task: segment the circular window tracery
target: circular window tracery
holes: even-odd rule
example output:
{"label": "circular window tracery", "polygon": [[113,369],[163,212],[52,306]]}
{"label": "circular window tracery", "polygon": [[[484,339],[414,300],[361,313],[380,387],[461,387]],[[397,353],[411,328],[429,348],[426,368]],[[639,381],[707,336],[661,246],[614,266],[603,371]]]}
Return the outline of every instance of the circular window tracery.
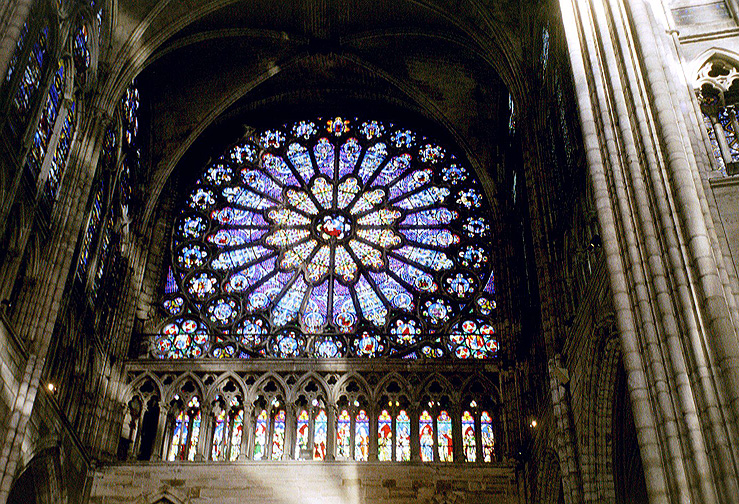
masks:
{"label": "circular window tracery", "polygon": [[[181,309],[173,310],[173,294],[166,298],[168,312],[207,324],[215,336],[210,353],[225,356],[313,357],[317,358],[399,356],[408,358],[429,357],[488,358],[496,354],[498,345],[489,319],[495,307],[489,243],[490,223],[481,185],[460,160],[434,141],[391,123],[336,118],[329,120],[304,121],[259,132],[229,149],[221,158],[209,165],[188,195],[173,230],[172,261]],[[174,344],[157,348],[160,357],[194,357],[194,351],[173,353]],[[203,343],[199,355],[209,350]]]}

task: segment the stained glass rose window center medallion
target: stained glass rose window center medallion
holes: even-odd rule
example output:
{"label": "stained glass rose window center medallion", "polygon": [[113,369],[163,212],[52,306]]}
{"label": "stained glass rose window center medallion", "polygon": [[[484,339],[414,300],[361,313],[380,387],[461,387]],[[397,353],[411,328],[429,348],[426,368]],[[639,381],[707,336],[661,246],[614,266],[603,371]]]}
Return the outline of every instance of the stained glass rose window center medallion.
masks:
{"label": "stained glass rose window center medallion", "polygon": [[[238,143],[206,168],[189,195],[174,228],[171,271],[164,305],[171,317],[168,332],[157,339],[156,350],[161,357],[190,357],[204,355],[215,357],[373,357],[383,355],[413,358],[446,356],[484,358],[494,356],[498,348],[491,319],[495,306],[490,243],[490,223],[480,183],[458,158],[434,141],[396,124],[340,118],[302,122],[261,131]],[[204,342],[202,334],[208,326],[212,336]]]}

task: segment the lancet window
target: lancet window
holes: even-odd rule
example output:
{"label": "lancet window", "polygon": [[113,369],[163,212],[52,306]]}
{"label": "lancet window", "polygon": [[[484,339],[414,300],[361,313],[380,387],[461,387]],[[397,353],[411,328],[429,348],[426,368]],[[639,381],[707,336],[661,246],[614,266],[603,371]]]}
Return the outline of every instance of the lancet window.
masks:
{"label": "lancet window", "polygon": [[718,57],[714,57],[707,61],[700,69],[696,80],[696,86],[698,90],[698,96],[711,150],[718,170],[729,175],[739,173],[739,127],[736,108],[739,103],[739,84],[736,79],[739,75],[739,70],[736,64]]}
{"label": "lancet window", "polygon": [[168,440],[167,461],[194,461],[199,451],[199,444],[202,420],[200,396],[196,393],[194,385],[191,381],[186,381],[179,393],[174,395],[170,405],[169,433]]}

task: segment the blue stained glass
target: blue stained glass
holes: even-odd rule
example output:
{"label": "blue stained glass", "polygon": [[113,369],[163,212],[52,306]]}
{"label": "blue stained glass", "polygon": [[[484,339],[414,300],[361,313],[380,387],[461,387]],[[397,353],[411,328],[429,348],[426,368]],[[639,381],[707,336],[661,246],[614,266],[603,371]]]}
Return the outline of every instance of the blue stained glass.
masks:
{"label": "blue stained glass", "polygon": [[448,270],[453,268],[454,264],[445,253],[428,249],[411,246],[407,245],[393,252],[404,258],[415,263],[432,269],[436,271]]}
{"label": "blue stained glass", "polygon": [[334,162],[335,156],[333,144],[326,138],[321,138],[316,144],[313,151],[318,168],[320,172],[328,177],[334,178]]}
{"label": "blue stained glass", "polygon": [[356,326],[358,320],[357,313],[349,288],[338,281],[334,281],[333,304],[333,323],[337,330],[341,332],[346,333],[353,331]]}
{"label": "blue stained glass", "polygon": [[323,283],[312,288],[310,295],[306,304],[305,309],[301,311],[300,318],[301,325],[306,333],[318,333],[327,322],[328,306],[328,281],[324,281]]}
{"label": "blue stained glass", "polygon": [[487,282],[486,283],[483,289],[486,292],[490,294],[494,294],[495,292],[494,272],[491,272]]}
{"label": "blue stained glass", "polygon": [[266,454],[267,432],[268,431],[269,417],[266,410],[262,410],[256,418],[254,448],[252,459],[255,460],[261,460],[265,458]]}
{"label": "blue stained glass", "polygon": [[452,420],[451,419],[446,411],[441,411],[437,418],[438,436],[438,446],[439,460],[442,462],[453,462]]}
{"label": "blue stained glass", "polygon": [[261,246],[258,245],[219,253],[211,263],[212,267],[217,270],[232,270],[245,265],[267,254],[270,250]]}
{"label": "blue stained glass", "polygon": [[458,213],[443,207],[420,211],[408,214],[404,220],[400,222],[401,227],[406,226],[434,226],[448,224],[450,223],[458,217]]}
{"label": "blue stained glass", "polygon": [[390,332],[393,337],[393,342],[402,346],[406,346],[416,344],[421,337],[421,326],[419,322],[411,318],[401,317],[396,320],[391,325]]}
{"label": "blue stained glass", "polygon": [[155,340],[155,346],[158,358],[171,358],[176,359],[200,357],[205,352],[206,352],[209,346],[209,341],[207,330],[203,324],[188,318],[178,318],[166,323],[160,331]]}
{"label": "blue stained glass", "polygon": [[60,63],[49,90],[45,104],[34,134],[32,146],[27,159],[27,165],[35,178],[39,175],[54,127],[58,112],[60,99],[63,93],[65,81],[65,70],[64,65]]}
{"label": "blue stained glass", "polygon": [[282,291],[287,283],[295,276],[295,272],[278,272],[262,284],[256,287],[248,297],[247,308],[251,311],[263,310],[269,306],[272,302]]}
{"label": "blue stained glass", "polygon": [[86,272],[92,244],[97,234],[102,215],[102,205],[103,201],[105,184],[101,181],[95,194],[91,211],[89,216],[80,254],[77,270],[77,275],[82,279]]}
{"label": "blue stained glass", "polygon": [[411,210],[419,207],[430,206],[438,204],[443,204],[445,199],[450,193],[448,189],[441,187],[430,187],[419,192],[411,194],[401,199],[395,203],[398,207],[408,210]]}
{"label": "blue stained glass", "polygon": [[433,453],[433,432],[434,434],[433,419],[429,413],[430,412],[424,410],[420,416],[419,421],[419,434],[420,442],[421,460],[424,462],[431,462],[434,460]]}
{"label": "blue stained glass", "polygon": [[275,206],[275,203],[247,189],[240,187],[225,187],[222,192],[225,199],[228,203],[254,210],[261,210]]}
{"label": "blue stained glass", "polygon": [[84,24],[80,26],[75,34],[73,41],[73,53],[75,65],[77,68],[78,73],[83,74],[89,68],[91,61],[91,56],[88,43],[89,36],[87,26]]}
{"label": "blue stained glass", "polygon": [[399,276],[406,284],[421,291],[430,292],[435,292],[439,287],[432,276],[416,267],[401,261],[394,258],[388,258],[389,269]]}
{"label": "blue stained glass", "polygon": [[481,247],[473,245],[467,245],[469,246],[462,247],[458,253],[458,255],[463,266],[472,269],[479,269],[487,263],[489,259],[488,253]]}
{"label": "blue stained glass", "polygon": [[23,26],[20,33],[18,41],[16,42],[16,46],[8,66],[8,70],[6,76],[6,82],[10,81],[17,65],[20,54],[22,52],[25,41],[28,34],[28,23],[26,22]]}
{"label": "blue stained glass", "polygon": [[457,358],[465,359],[470,358],[483,359],[492,357],[498,352],[498,343],[495,337],[495,332],[493,327],[482,320],[476,319],[467,319],[460,323],[455,324],[448,337],[448,344],[450,349]]}
{"label": "blue stained glass", "polygon": [[415,143],[415,139],[416,135],[412,131],[405,129],[407,130],[399,130],[395,132],[391,135],[391,139],[395,147],[399,149],[402,148],[408,148],[412,147]]}
{"label": "blue stained glass", "polygon": [[256,284],[269,274],[274,271],[277,257],[273,255],[254,264],[230,276],[226,288],[228,292],[245,292],[252,286]]}
{"label": "blue stained glass", "polygon": [[324,410],[320,410],[316,416],[314,423],[314,436],[313,441],[314,445],[313,456],[313,460],[324,460],[326,455],[327,427],[327,416]]}
{"label": "blue stained glass", "polygon": [[277,180],[283,181],[286,185],[299,186],[300,184],[295,176],[293,172],[282,158],[266,152],[262,157],[262,163],[267,173]]}
{"label": "blue stained glass", "polygon": [[280,148],[285,141],[285,137],[284,133],[278,130],[265,130],[259,137],[259,144],[264,148]]}
{"label": "blue stained glass", "polygon": [[338,176],[341,178],[352,173],[361,153],[362,148],[356,138],[349,138],[341,147],[340,154],[339,171]]}
{"label": "blue stained glass", "polygon": [[227,410],[223,408],[216,418],[213,437],[213,444],[211,454],[211,460],[217,461],[218,460],[222,460],[224,456],[224,432],[226,428],[227,418]]}
{"label": "blue stained glass", "polygon": [[460,239],[459,236],[446,229],[433,229],[414,228],[410,229],[405,229],[401,230],[401,234],[408,240],[423,245],[429,245],[433,247],[446,248],[452,245],[459,243]]}
{"label": "blue stained glass", "polygon": [[284,452],[284,447],[286,423],[285,422],[286,415],[284,410],[279,410],[274,417],[274,431],[273,435],[271,459],[274,460],[281,460]]}
{"label": "blue stained glass", "polygon": [[390,303],[394,308],[410,312],[414,309],[414,303],[412,294],[397,281],[385,271],[379,273],[369,272],[369,274],[383,295]]}
{"label": "blue stained glass", "polygon": [[230,207],[226,207],[213,211],[211,214],[212,218],[220,223],[220,224],[230,226],[255,226],[259,227],[268,225],[261,213],[258,213],[246,210],[237,209]]}
{"label": "blue stained glass", "polygon": [[67,112],[67,115],[59,137],[55,152],[50,165],[46,186],[46,191],[52,199],[56,199],[62,172],[67,163],[75,127],[75,102],[72,102]]}
{"label": "blue stained glass", "polygon": [[49,30],[49,26],[44,26],[40,32],[37,40],[33,46],[26,66],[18,87],[13,101],[18,117],[16,122],[16,126],[20,126],[26,119],[29,112],[33,96],[38,88],[40,81],[41,73],[45,63]]}
{"label": "blue stained glass", "polygon": [[455,185],[459,184],[467,180],[468,176],[466,169],[456,164],[450,164],[449,166],[442,169],[442,177],[444,181],[449,183]]}
{"label": "blue stained glass", "polygon": [[177,263],[180,267],[187,270],[202,266],[207,262],[209,253],[205,247],[197,244],[187,244],[187,245],[180,247],[176,257]]}
{"label": "blue stained glass", "polygon": [[434,172],[430,169],[425,169],[423,170],[417,170],[407,175],[390,187],[390,199],[394,200],[407,193],[415,190],[427,184],[431,181]]}
{"label": "blue stained glass", "polygon": [[344,356],[345,346],[342,340],[332,337],[320,337],[316,339],[314,347],[314,357],[319,358],[336,358]]}
{"label": "blue stained glass", "polygon": [[354,459],[357,461],[368,461],[369,441],[369,418],[364,410],[360,410],[355,419],[355,444]]}
{"label": "blue stained glass", "polygon": [[255,162],[257,158],[257,148],[250,143],[242,142],[231,148],[228,153],[228,159],[237,163],[238,164]]}
{"label": "blue stained glass", "polygon": [[421,160],[426,163],[435,164],[441,162],[445,157],[445,153],[444,149],[437,145],[427,144],[420,148],[419,153]]}
{"label": "blue stained glass", "polygon": [[364,317],[376,325],[381,326],[385,324],[388,311],[382,301],[366,279],[363,274],[357,283],[355,287],[357,294],[357,298]]}
{"label": "blue stained glass", "polygon": [[492,418],[486,410],[481,413],[481,439],[483,451],[483,458],[484,462],[492,462],[494,455],[494,433],[492,421]]}
{"label": "blue stained glass", "polygon": [[304,336],[294,331],[286,331],[276,336],[272,345],[272,351],[275,356],[285,358],[298,357],[304,353],[306,343]]}
{"label": "blue stained glass", "polygon": [[264,194],[277,201],[282,200],[282,188],[277,182],[261,170],[245,168],[241,172],[242,180],[244,184],[253,189]]}
{"label": "blue stained glass", "polygon": [[288,159],[292,164],[306,183],[309,182],[315,173],[311,159],[308,150],[302,145],[296,142],[289,145],[287,152]]}
{"label": "blue stained glass", "polygon": [[[443,149],[424,137],[420,149],[415,146],[416,132],[394,129],[392,156],[385,143],[366,140],[385,137],[383,124],[338,118],[328,119],[322,136],[316,122],[302,121],[282,129],[266,130],[253,134],[263,150],[260,154],[246,140],[241,150],[233,148],[205,169],[185,204],[196,210],[181,213],[174,233],[172,263],[184,281],[186,304],[223,333],[211,351],[211,356],[312,356],[326,359],[347,354],[367,358],[386,354],[401,358],[456,356],[471,348],[443,340],[438,334],[447,334],[458,313],[492,314],[492,299],[480,297],[481,276],[489,276],[489,251],[482,245],[462,243],[462,248],[450,248],[465,240],[490,234],[483,196],[472,174]],[[259,328],[266,332],[246,341],[227,342],[226,337],[238,338],[242,315],[265,321]],[[441,205],[451,197],[449,204],[477,212],[460,223],[459,213]],[[383,334],[369,333],[368,327],[387,328],[391,341]],[[359,335],[337,338],[333,333],[351,334],[359,330]],[[237,173],[230,163],[241,163]],[[412,318],[418,309],[423,318]],[[435,292],[434,299],[423,296]]]}
{"label": "blue stained glass", "polygon": [[380,185],[382,186],[390,184],[400,176],[410,167],[412,158],[409,154],[404,154],[397,156],[395,156],[382,168],[372,184],[374,186]]}
{"label": "blue stained glass", "polygon": [[293,126],[292,131],[293,135],[302,139],[307,140],[318,132],[317,128],[314,122],[310,121],[300,121]]}
{"label": "blue stained glass", "polygon": [[165,294],[171,294],[179,291],[179,288],[174,276],[174,273],[171,267],[169,267],[165,282]]}
{"label": "blue stained glass", "polygon": [[367,149],[367,150],[358,170],[358,175],[362,182],[366,183],[385,160],[388,153],[386,143],[378,142]]}
{"label": "blue stained glass", "polygon": [[381,137],[385,133],[385,128],[383,124],[375,120],[362,123],[360,130],[365,139],[370,140]]}
{"label": "blue stained glass", "polygon": [[373,358],[379,356],[385,351],[385,346],[380,337],[368,331],[364,331],[355,338],[353,345],[355,356]]}
{"label": "blue stained glass", "polygon": [[248,244],[259,239],[266,234],[267,228],[253,228],[251,229],[220,229],[216,232],[207,236],[206,240],[210,243],[220,248],[234,247]]}
{"label": "blue stained glass", "polygon": [[290,286],[286,292],[277,302],[272,312],[272,322],[277,327],[281,327],[294,320],[297,316],[300,310],[309,285],[305,282],[304,278],[301,274],[294,283]]}
{"label": "blue stained glass", "polygon": [[267,329],[266,324],[261,318],[246,318],[237,325],[236,332],[239,337],[239,341],[248,347],[253,349],[266,341],[267,337]]}

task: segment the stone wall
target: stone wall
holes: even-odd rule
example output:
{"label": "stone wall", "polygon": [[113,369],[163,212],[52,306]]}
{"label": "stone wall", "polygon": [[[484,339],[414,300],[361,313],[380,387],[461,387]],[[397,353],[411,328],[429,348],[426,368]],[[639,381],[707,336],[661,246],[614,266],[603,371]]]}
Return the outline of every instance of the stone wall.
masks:
{"label": "stone wall", "polygon": [[156,503],[165,498],[174,504],[247,504],[251,503],[268,504],[316,503],[327,504],[394,503],[475,504],[480,502],[507,504],[520,503],[514,468],[507,466],[483,467],[463,467],[447,465],[331,462],[290,462],[203,463],[140,463],[122,464],[99,468],[95,474],[90,499],[90,504]]}

